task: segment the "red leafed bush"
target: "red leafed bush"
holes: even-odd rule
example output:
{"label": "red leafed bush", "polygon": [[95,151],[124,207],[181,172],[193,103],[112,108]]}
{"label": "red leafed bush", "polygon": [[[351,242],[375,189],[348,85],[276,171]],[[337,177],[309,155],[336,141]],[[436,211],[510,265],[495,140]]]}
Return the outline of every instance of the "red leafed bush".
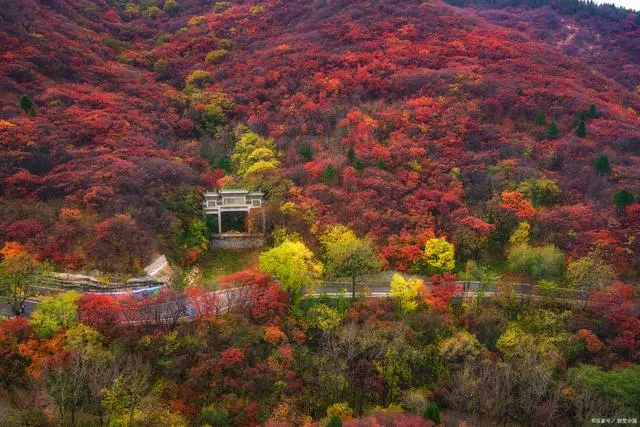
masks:
{"label": "red leafed bush", "polygon": [[258,284],[251,286],[250,290],[251,306],[251,314],[253,319],[261,323],[268,324],[279,324],[287,309],[288,299],[288,294],[280,288],[278,284],[273,281],[265,285]]}
{"label": "red leafed bush", "polygon": [[591,330],[586,329],[582,329],[577,331],[577,333],[581,338],[585,344],[589,352],[593,353],[597,353],[604,348],[604,344],[600,340]]}
{"label": "red leafed bush", "polygon": [[23,317],[16,317],[11,319],[8,319],[0,323],[0,342],[7,343],[15,342],[16,343],[23,341],[29,337],[31,332],[30,329],[29,321]]}
{"label": "red leafed bush", "polygon": [[80,321],[99,330],[103,333],[123,320],[122,313],[123,309],[118,303],[115,297],[110,295],[84,293],[78,301],[78,313]]}
{"label": "red leafed bush", "polygon": [[41,223],[36,220],[29,219],[25,220],[21,220],[14,222],[7,227],[5,234],[6,238],[17,241],[24,242],[39,235],[39,234],[43,232],[43,227]]}
{"label": "red leafed bush", "polygon": [[589,296],[587,302],[587,308],[593,316],[602,318],[611,324],[616,334],[605,339],[612,349],[626,359],[635,361],[640,360],[640,305],[634,293],[634,287],[617,281],[610,286],[600,291],[592,292]]}
{"label": "red leafed bush", "polygon": [[460,289],[459,285],[456,282],[456,276],[450,273],[445,273],[442,275],[432,275],[430,286],[425,286],[424,291],[425,295],[425,299],[429,306],[439,311],[443,311],[447,309],[449,303]]}
{"label": "red leafed bush", "polygon": [[191,287],[187,287],[185,290],[189,302],[195,311],[195,317],[200,320],[210,320],[216,317],[221,307],[221,303],[219,298],[215,293],[203,291],[203,290]]}
{"label": "red leafed bush", "polygon": [[242,364],[244,360],[244,353],[239,348],[231,347],[226,349],[221,353],[220,357],[217,362],[218,367],[228,368]]}
{"label": "red leafed bush", "polygon": [[226,276],[220,279],[221,288],[239,288],[244,287],[248,288],[248,292],[250,311],[252,318],[259,323],[266,324],[279,324],[282,316],[286,313],[288,298],[288,294],[280,288],[278,284],[272,280],[270,275],[254,270],[246,270]]}
{"label": "red leafed bush", "polygon": [[522,193],[516,191],[511,192],[503,192],[501,196],[502,200],[500,207],[509,211],[515,213],[518,218],[525,219],[533,217],[536,213],[535,209],[530,202],[523,197]]}

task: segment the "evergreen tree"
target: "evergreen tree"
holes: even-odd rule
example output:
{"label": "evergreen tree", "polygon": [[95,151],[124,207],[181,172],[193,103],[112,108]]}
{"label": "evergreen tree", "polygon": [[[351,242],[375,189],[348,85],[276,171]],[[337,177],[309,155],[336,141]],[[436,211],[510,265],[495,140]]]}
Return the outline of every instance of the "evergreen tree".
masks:
{"label": "evergreen tree", "polygon": [[580,122],[576,130],[576,136],[582,138],[586,137],[586,126],[584,121],[580,121]]}
{"label": "evergreen tree", "polygon": [[338,415],[337,414],[333,414],[329,419],[326,425],[328,427],[342,427],[343,425],[342,421]]}
{"label": "evergreen tree", "polygon": [[601,174],[609,174],[611,171],[611,167],[609,161],[608,156],[604,154],[601,154],[597,159],[594,166],[596,171]]}
{"label": "evergreen tree", "polygon": [[304,159],[308,161],[312,159],[313,155],[313,152],[311,146],[307,144],[303,144],[298,150],[298,154]]}
{"label": "evergreen tree", "polygon": [[546,125],[546,118],[544,113],[543,112],[539,112],[536,114],[535,121],[536,125],[537,125],[541,126]]}
{"label": "evergreen tree", "polygon": [[334,180],[335,176],[335,170],[334,165],[330,164],[325,167],[325,168],[323,176],[323,181],[327,183],[331,182]]}
{"label": "evergreen tree", "polygon": [[220,156],[215,160],[214,165],[215,168],[223,169],[227,174],[231,174],[233,171],[233,169],[230,158],[226,156]]}
{"label": "evergreen tree", "polygon": [[592,118],[596,118],[597,114],[596,104],[591,104],[589,109],[588,116]]}
{"label": "evergreen tree", "polygon": [[350,146],[348,150],[347,157],[350,164],[354,164],[355,160],[356,160],[355,151],[353,146]]}
{"label": "evergreen tree", "polygon": [[623,209],[634,202],[634,197],[632,193],[626,190],[618,190],[614,196],[614,203],[618,209],[622,210]]}
{"label": "evergreen tree", "polygon": [[385,159],[379,158],[376,163],[376,166],[381,169],[385,169],[386,168],[386,164],[384,160]]}
{"label": "evergreen tree", "polygon": [[36,114],[35,108],[32,101],[28,96],[23,94],[19,97],[19,102],[21,106],[27,115],[31,116],[35,116]]}
{"label": "evergreen tree", "polygon": [[549,139],[554,139],[558,138],[559,134],[559,132],[555,121],[552,121],[548,129],[547,134]]}
{"label": "evergreen tree", "polygon": [[440,414],[438,406],[434,403],[430,403],[425,410],[423,417],[428,420],[432,421],[436,424],[440,424],[441,422],[440,418]]}

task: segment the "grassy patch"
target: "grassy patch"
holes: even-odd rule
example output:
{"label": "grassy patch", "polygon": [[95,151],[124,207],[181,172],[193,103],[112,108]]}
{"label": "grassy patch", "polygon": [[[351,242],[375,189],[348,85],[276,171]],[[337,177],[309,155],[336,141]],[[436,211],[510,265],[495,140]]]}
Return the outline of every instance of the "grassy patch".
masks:
{"label": "grassy patch", "polygon": [[211,250],[201,256],[200,263],[203,273],[202,283],[204,288],[216,289],[220,278],[226,275],[240,271],[258,267],[258,258],[260,251],[255,249],[251,250],[227,250],[217,249]]}

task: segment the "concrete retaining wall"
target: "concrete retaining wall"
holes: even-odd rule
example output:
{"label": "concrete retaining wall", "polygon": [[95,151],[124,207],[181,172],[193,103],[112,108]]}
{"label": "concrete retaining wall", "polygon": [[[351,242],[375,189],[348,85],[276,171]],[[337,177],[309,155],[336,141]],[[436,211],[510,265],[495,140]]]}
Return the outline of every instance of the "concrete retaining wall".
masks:
{"label": "concrete retaining wall", "polygon": [[215,236],[210,243],[211,248],[216,249],[224,249],[228,250],[241,249],[250,249],[264,247],[265,241],[264,235],[258,234],[243,234],[241,235],[229,235]]}

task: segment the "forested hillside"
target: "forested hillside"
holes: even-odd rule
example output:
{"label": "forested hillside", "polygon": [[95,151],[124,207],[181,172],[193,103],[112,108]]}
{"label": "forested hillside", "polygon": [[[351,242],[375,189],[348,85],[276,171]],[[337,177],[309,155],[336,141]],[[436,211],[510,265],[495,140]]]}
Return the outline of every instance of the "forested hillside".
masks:
{"label": "forested hillside", "polygon": [[[604,423],[637,424],[640,377],[640,13],[571,0],[269,0],[262,2],[194,0],[19,0],[0,3],[0,426],[284,426],[583,425]],[[265,248],[244,253],[210,247],[217,229],[201,209],[204,190],[263,190],[267,223]],[[65,292],[49,284],[54,270],[89,274],[104,294]],[[142,275],[143,266],[156,257],[172,280],[133,292],[125,279]],[[254,232],[262,217],[255,208],[246,217],[246,231]]]}
{"label": "forested hillside", "polygon": [[[531,221],[536,241],[556,244],[573,258],[585,255],[595,244],[605,245],[619,274],[637,275],[638,192],[639,118],[640,97],[631,87],[637,83],[637,18],[624,12],[615,24],[595,15],[583,22],[547,6],[522,14],[510,10],[462,9],[439,2],[220,2],[213,4],[195,3],[22,1],[2,10],[1,119],[2,236],[63,267],[134,271],[155,250],[167,251],[179,259],[187,247],[189,223],[198,217],[198,192],[233,174],[242,183],[243,169],[230,161],[244,128],[274,141],[278,159],[257,174],[274,202],[293,201],[296,221],[320,230],[338,221],[374,238],[388,265],[410,270],[424,241],[444,233],[455,243],[462,260],[500,251],[519,220]],[[563,47],[564,28],[574,25],[594,40],[590,49],[577,41]],[[614,45],[626,55],[597,55]],[[279,174],[278,183],[267,183],[264,174]],[[603,169],[593,166],[603,157],[608,163]],[[585,48],[600,59],[592,64]]]}

